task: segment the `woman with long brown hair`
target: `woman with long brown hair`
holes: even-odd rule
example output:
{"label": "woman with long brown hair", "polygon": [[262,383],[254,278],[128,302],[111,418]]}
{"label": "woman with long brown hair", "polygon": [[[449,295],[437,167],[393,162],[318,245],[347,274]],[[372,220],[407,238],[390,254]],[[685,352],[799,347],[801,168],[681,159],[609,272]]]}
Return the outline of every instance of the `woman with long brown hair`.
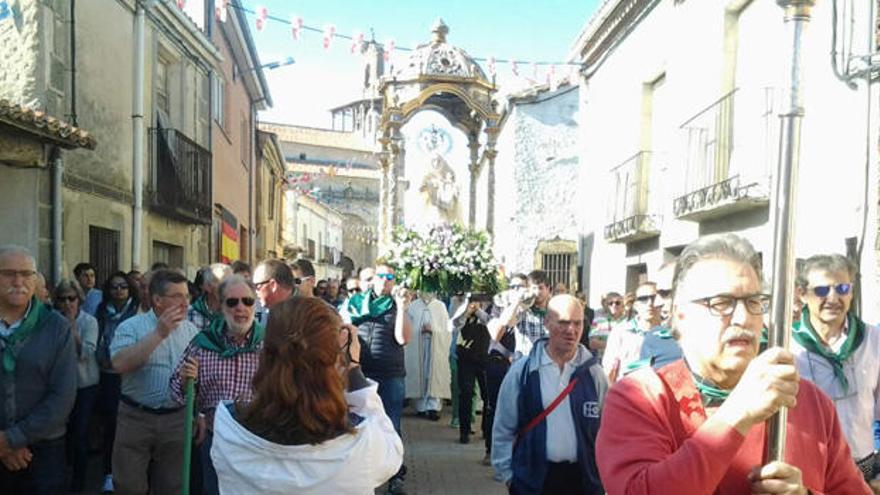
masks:
{"label": "woman with long brown hair", "polygon": [[253,399],[249,402],[226,403],[217,409],[214,426],[214,442],[211,453],[218,476],[221,493],[308,494],[370,494],[397,471],[402,461],[402,444],[383,408],[377,392],[377,384],[364,378],[359,366],[360,348],[355,327],[344,325],[332,308],[318,298],[294,297],[273,307],[266,329],[260,365],[253,379]]}

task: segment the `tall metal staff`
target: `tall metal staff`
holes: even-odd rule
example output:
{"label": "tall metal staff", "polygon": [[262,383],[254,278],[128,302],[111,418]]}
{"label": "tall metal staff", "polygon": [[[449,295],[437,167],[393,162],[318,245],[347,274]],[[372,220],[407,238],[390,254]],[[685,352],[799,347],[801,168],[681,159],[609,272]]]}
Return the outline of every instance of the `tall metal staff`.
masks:
{"label": "tall metal staff", "polygon": [[[791,33],[788,107],[781,117],[780,153],[776,176],[775,205],[774,217],[775,221],[772,289],[772,317],[768,338],[770,345],[788,349],[792,322],[792,299],[795,281],[794,230],[795,207],[800,149],[801,124],[803,113],[801,86],[801,44],[803,32],[810,19],[815,0],[777,0],[778,5],[785,9],[785,22]],[[767,461],[782,461],[784,456],[787,409],[782,407],[768,422],[766,449]]]}

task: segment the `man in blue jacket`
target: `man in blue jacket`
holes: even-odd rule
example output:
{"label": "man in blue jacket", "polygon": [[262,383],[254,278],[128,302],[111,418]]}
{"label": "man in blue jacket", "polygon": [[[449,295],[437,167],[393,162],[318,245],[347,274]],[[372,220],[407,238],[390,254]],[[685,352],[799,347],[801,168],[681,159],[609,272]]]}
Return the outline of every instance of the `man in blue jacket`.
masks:
{"label": "man in blue jacket", "polygon": [[497,479],[506,483],[511,494],[603,494],[596,464],[594,448],[602,406],[608,386],[607,380],[597,358],[579,342],[583,331],[583,306],[574,296],[559,295],[550,299],[545,323],[550,336],[537,341],[527,358],[515,362],[503,381],[499,395],[493,430],[492,462]]}
{"label": "man in blue jacket", "polygon": [[33,255],[21,246],[0,246],[0,358],[0,405],[0,492],[4,495],[34,495],[64,493],[66,488],[64,479],[66,422],[76,396],[77,362],[74,339],[68,321],[34,297],[36,281],[36,267]]}

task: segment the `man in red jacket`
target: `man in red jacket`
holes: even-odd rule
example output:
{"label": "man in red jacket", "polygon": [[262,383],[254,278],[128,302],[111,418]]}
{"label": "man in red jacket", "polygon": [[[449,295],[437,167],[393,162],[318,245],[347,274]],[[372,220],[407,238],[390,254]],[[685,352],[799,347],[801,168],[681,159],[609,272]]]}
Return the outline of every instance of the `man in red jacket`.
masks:
{"label": "man in red jacket", "polygon": [[[597,461],[602,481],[608,493],[647,494],[837,493],[844,494],[871,494],[852,460],[832,402],[810,383],[799,378],[791,353],[775,347],[757,355],[763,319],[769,308],[769,298],[762,290],[759,258],[748,241],[731,234],[703,237],[684,249],[675,273],[672,332],[681,345],[684,358],[657,370],[642,368],[623,379],[608,392],[597,442]],[[782,407],[789,407],[784,462],[764,462],[765,421]]]}

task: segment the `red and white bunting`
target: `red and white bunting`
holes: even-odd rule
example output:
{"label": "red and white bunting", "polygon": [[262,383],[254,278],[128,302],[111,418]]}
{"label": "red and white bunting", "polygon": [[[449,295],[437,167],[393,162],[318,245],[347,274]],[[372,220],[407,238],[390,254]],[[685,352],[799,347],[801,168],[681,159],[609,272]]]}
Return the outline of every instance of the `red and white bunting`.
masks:
{"label": "red and white bunting", "polygon": [[496,74],[496,60],[494,56],[490,56],[487,61],[487,69],[489,73],[490,76],[494,78]]}
{"label": "red and white bunting", "polygon": [[303,17],[298,16],[293,16],[291,20],[291,30],[292,36],[294,40],[299,40],[304,23]]}
{"label": "red and white bunting", "polygon": [[363,32],[359,31],[355,31],[354,35],[352,37],[351,53],[355,54],[359,53],[363,45],[365,40],[365,36]]}
{"label": "red and white bunting", "polygon": [[324,29],[323,38],[323,45],[324,49],[329,49],[332,39],[335,34],[335,30],[336,30],[335,26],[331,25],[327,25]]}
{"label": "red and white bunting", "polygon": [[220,22],[226,23],[228,12],[228,0],[217,0],[218,2],[215,8],[216,19]]}
{"label": "red and white bunting", "polygon": [[256,16],[255,23],[257,31],[262,31],[265,25],[268,15],[268,11],[267,7],[259,6],[256,10]]}
{"label": "red and white bunting", "polygon": [[519,71],[517,62],[514,59],[511,63],[511,70],[513,75],[515,76],[519,76]]}
{"label": "red and white bunting", "polygon": [[385,62],[389,62],[392,56],[395,49],[395,39],[388,39],[385,44],[385,48],[383,57]]}
{"label": "red and white bunting", "polygon": [[178,8],[182,10],[185,8],[186,4],[186,0],[177,0],[177,2],[176,3]]}

